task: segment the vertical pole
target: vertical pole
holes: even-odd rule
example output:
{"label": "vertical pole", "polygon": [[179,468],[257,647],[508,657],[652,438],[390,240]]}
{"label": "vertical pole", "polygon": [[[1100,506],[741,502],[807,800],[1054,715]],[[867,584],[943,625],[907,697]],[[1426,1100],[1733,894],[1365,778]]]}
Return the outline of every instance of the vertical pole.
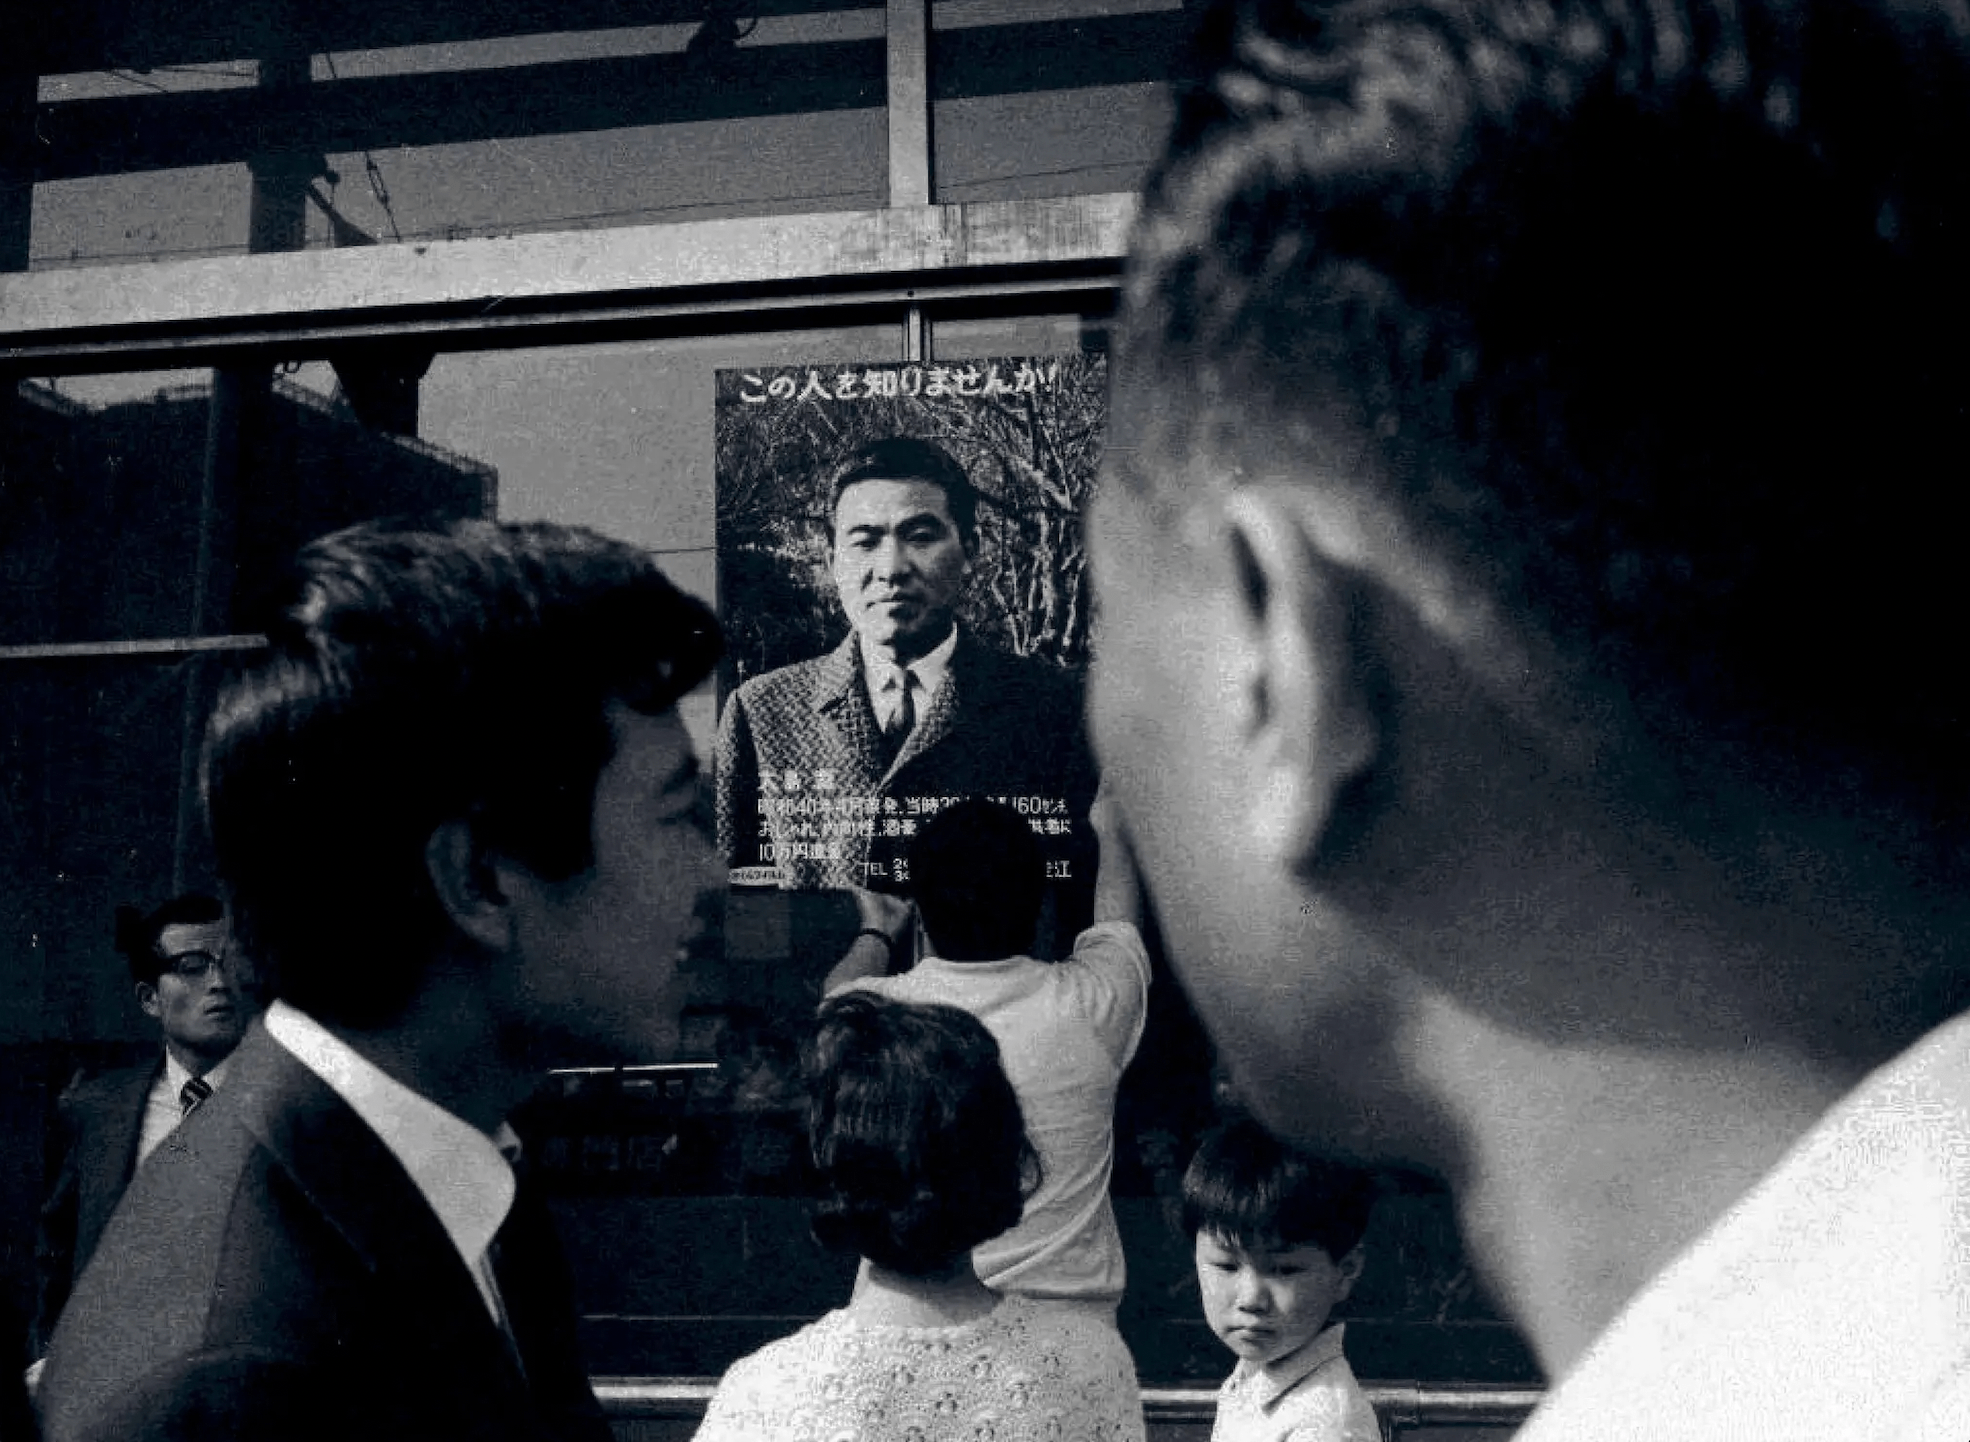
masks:
{"label": "vertical pole", "polygon": [[[252,456],[262,448],[272,400],[272,368],[264,364],[217,367],[214,372],[201,487],[189,633],[195,636],[232,630],[233,593],[237,572],[238,519],[242,486],[267,480],[252,474]],[[311,177],[306,153],[278,152],[250,157],[249,253],[296,251],[305,247],[306,189]],[[181,738],[180,783],[173,851],[173,893],[186,888],[200,810],[197,773],[205,717],[200,682],[205,661],[194,659],[185,664]],[[311,82],[310,56],[304,51],[288,51],[260,60],[258,84],[272,109]]]}
{"label": "vertical pole", "polygon": [[[0,906],[15,910],[19,919],[7,922],[4,943],[10,954],[4,966],[5,982],[23,1015],[39,1014],[33,1035],[60,1037],[65,997],[48,976],[48,929],[27,919],[35,912],[58,909],[57,893],[44,888],[54,868],[46,865],[49,818],[45,801],[29,813],[34,819],[20,829],[20,860],[42,862],[18,867],[19,874],[0,879]],[[29,269],[34,171],[33,151],[38,85],[36,74],[0,69],[0,272]],[[20,402],[18,377],[0,375],[0,485],[10,478],[20,460],[14,448],[26,446],[25,406]],[[7,756],[7,765],[47,766],[47,745],[39,733],[52,719],[39,716],[31,725],[17,704],[0,708],[0,726],[17,717],[22,723],[23,754]],[[4,1143],[23,1149],[17,1155],[39,1158],[39,1126],[33,1124],[10,1133]],[[4,1079],[8,1088],[27,1079],[27,1073],[9,1066]],[[39,1168],[29,1164],[27,1185],[40,1181]],[[0,548],[21,544],[14,537],[3,537]],[[42,1114],[37,1106],[31,1114],[36,1123]],[[0,688],[12,679],[0,673]]]}
{"label": "vertical pole", "polygon": [[38,94],[38,76],[12,71],[0,71],[0,272],[28,270],[30,252],[34,174],[34,128]]}
{"label": "vertical pole", "polygon": [[[893,207],[931,204],[931,108],[929,84],[930,0],[887,0],[887,106],[889,149],[889,204]],[[922,307],[912,304],[905,313],[902,341],[903,361],[923,362],[928,356],[928,330]]]}
{"label": "vertical pole", "polygon": [[929,0],[887,0],[887,105],[889,148],[889,205],[893,207],[931,204],[931,108],[928,76],[930,27]]}

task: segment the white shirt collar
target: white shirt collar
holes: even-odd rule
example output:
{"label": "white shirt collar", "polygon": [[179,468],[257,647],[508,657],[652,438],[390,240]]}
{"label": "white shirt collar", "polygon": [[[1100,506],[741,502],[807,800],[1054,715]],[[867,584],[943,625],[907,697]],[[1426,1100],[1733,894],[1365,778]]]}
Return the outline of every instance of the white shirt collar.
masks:
{"label": "white shirt collar", "polygon": [[958,626],[954,623],[947,637],[929,653],[904,667],[893,667],[885,660],[870,656],[866,648],[862,651],[864,676],[872,707],[879,721],[885,720],[896,704],[894,693],[900,682],[900,673],[907,670],[914,679],[918,690],[917,715],[919,721],[944,682],[958,638]]}
{"label": "white shirt collar", "polygon": [[504,1123],[492,1137],[395,1080],[305,1013],[277,999],[264,1017],[265,1029],[356,1112],[398,1160],[429,1205],[484,1292],[482,1276],[487,1250],[511,1208],[517,1184],[506,1152],[517,1153],[518,1140]]}
{"label": "white shirt collar", "polygon": [[[165,1051],[165,1080],[169,1095],[175,1099],[193,1075],[167,1047]],[[224,1081],[230,1067],[231,1060],[229,1056],[203,1073],[203,1079],[216,1090]]]}
{"label": "white shirt collar", "polygon": [[1957,1016],[1878,1069],[1822,1117],[1775,1167],[1625,1306],[1518,1434],[1522,1442],[1622,1437],[1661,1442],[1716,1442],[1738,1438],[1970,1437],[1970,1232],[1970,1020]]}
{"label": "white shirt collar", "polygon": [[1236,1368],[1241,1388],[1250,1388],[1261,1408],[1270,1409],[1305,1378],[1344,1354],[1343,1339],[1344,1323],[1333,1323],[1296,1351],[1261,1366],[1242,1359]]}
{"label": "white shirt collar", "polygon": [[[137,1156],[139,1163],[149,1158],[178,1125],[185,1113],[182,1092],[192,1074],[167,1047],[164,1051],[164,1064],[148,1092],[140,1125]],[[204,1074],[206,1082],[215,1089],[223,1085],[231,1060],[230,1056]]]}

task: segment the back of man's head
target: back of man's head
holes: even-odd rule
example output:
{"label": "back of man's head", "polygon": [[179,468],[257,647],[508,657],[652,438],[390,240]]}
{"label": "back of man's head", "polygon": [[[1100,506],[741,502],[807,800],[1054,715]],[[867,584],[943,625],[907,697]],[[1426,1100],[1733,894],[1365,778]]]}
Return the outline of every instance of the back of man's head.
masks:
{"label": "back of man's head", "polygon": [[425,851],[436,827],[468,820],[481,840],[550,879],[570,877],[591,865],[595,779],[615,747],[605,708],[614,699],[653,716],[667,709],[709,673],[722,645],[715,620],[703,605],[675,590],[644,550],[569,526],[462,521],[431,529],[372,522],[322,538],[303,549],[267,649],[222,691],[207,732],[202,778],[212,837],[242,947],[275,973],[278,994],[323,1019],[360,1027],[388,1023],[420,989],[425,967],[457,934],[434,891]]}
{"label": "back of man's head", "polygon": [[1970,680],[1950,661],[1963,608],[1952,468],[1970,451],[1970,272],[1969,63],[1962,9],[1867,0],[1703,0],[1663,7],[1618,0],[1217,0],[1181,84],[1171,154],[1149,180],[1128,289],[1115,436],[1151,462],[1113,467],[1168,512],[1176,486],[1299,472],[1342,496],[1374,486],[1374,503],[1461,588],[1632,699],[1649,724],[1688,753],[1726,746],[1793,784],[1841,783],[1948,824],[1970,818]]}
{"label": "back of man's head", "polygon": [[1044,859],[1028,822],[1009,806],[981,798],[969,798],[941,810],[913,837],[908,855],[914,897],[932,947],[938,956],[955,961],[995,961],[1027,952],[1032,946],[1044,896]]}

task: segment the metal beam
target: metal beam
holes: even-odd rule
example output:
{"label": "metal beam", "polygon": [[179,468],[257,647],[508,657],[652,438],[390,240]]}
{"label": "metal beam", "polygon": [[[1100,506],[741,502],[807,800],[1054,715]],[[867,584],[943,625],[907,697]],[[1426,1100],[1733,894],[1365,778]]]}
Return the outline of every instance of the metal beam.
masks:
{"label": "metal beam", "polygon": [[887,0],[887,38],[761,45],[699,54],[655,54],[343,79],[280,91],[250,88],[140,94],[40,104],[32,124],[33,144],[15,149],[40,182],[228,163],[270,152],[338,153],[442,145],[692,122],[876,108],[888,101],[890,204],[927,204],[932,198],[932,105],[957,99],[1162,81],[1192,17],[1183,11],[939,30],[931,42],[927,0]]}
{"label": "metal beam", "polygon": [[41,104],[25,159],[40,182],[247,161],[252,155],[349,152],[456,144],[656,125],[874,108],[883,104],[884,45],[877,39],[752,46],[730,58],[661,54],[554,62],[489,70],[464,70],[354,78],[279,89],[249,88],[157,93]]}
{"label": "metal beam", "polygon": [[[527,35],[692,23],[707,16],[707,0],[315,0],[292,11],[280,0],[46,0],[22,9],[9,35],[9,53],[0,67],[34,75],[251,59],[298,37],[314,53],[460,43]],[[746,0],[746,16],[774,16],[866,8],[872,0]]]}
{"label": "metal beam", "polygon": [[262,634],[65,643],[53,643],[0,646],[0,662],[151,659],[176,661],[193,656],[258,651],[268,644]]}
{"label": "metal beam", "polygon": [[294,355],[339,338],[516,334],[605,321],[630,326],[848,305],[905,305],[943,297],[1008,295],[1109,288],[1115,284],[1135,206],[1133,195],[1109,195],[694,222],[615,229],[0,275],[0,363],[19,375],[51,370],[115,369],[170,359],[188,363],[216,347],[281,348]]}

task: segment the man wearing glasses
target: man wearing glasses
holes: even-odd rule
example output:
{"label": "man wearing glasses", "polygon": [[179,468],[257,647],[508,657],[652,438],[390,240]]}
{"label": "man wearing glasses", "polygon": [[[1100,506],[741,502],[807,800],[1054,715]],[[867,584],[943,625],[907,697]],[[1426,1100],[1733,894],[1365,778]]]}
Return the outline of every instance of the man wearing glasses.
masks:
{"label": "man wearing glasses", "polygon": [[132,907],[117,908],[116,944],[128,961],[140,1009],[159,1024],[163,1041],[162,1057],[72,1085],[59,1101],[60,1165],[41,1213],[37,1250],[36,1355],[43,1353],[69,1295],[134,1172],[189,1112],[224,1084],[227,1064],[254,1010],[251,966],[231,946],[230,926],[222,904],[211,896],[193,893],[177,896],[147,915]]}

